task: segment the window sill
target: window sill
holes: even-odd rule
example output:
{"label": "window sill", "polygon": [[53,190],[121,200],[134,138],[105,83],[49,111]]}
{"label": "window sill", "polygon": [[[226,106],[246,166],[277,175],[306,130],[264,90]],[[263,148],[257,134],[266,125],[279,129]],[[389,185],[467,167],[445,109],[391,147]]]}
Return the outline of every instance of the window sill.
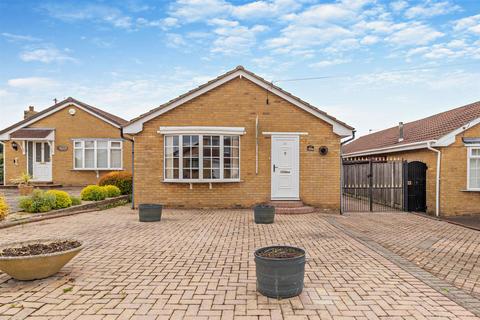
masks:
{"label": "window sill", "polygon": [[465,189],[463,190],[459,190],[462,192],[480,192],[480,189]]}
{"label": "window sill", "polygon": [[174,183],[193,184],[205,184],[224,183],[239,183],[244,181],[239,179],[237,180],[191,180],[172,180],[164,179],[163,182],[166,183]]}

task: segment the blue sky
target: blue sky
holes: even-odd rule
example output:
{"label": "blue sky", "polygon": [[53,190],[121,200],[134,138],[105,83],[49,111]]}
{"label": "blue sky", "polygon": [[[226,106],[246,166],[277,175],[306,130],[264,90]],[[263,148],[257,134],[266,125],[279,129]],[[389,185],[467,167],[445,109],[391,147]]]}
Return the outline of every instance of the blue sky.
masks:
{"label": "blue sky", "polygon": [[[361,0],[316,1],[270,0],[246,1],[206,0],[149,1],[143,0],[108,1],[30,1],[0,0],[0,128],[21,119],[23,111],[30,104],[42,109],[51,105],[54,98],[61,99],[70,96],[130,119],[238,65],[242,65],[334,116],[357,128],[360,134],[418,118],[480,100],[480,0],[401,0],[397,1]],[[322,79],[303,81],[278,81],[310,77],[327,77]]]}

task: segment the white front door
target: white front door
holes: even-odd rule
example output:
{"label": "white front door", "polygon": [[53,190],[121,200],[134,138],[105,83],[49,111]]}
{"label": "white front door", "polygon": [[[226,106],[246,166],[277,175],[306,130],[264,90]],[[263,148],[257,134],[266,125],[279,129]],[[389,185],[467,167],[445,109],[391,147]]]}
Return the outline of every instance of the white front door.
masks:
{"label": "white front door", "polygon": [[299,200],[299,135],[292,136],[278,135],[278,136],[272,135],[271,142],[271,200]]}
{"label": "white front door", "polygon": [[33,142],[28,145],[32,147],[28,151],[32,153],[29,157],[29,160],[33,162],[30,167],[33,172],[30,173],[34,181],[48,182],[52,181],[52,171],[51,150],[50,146],[48,142]]}

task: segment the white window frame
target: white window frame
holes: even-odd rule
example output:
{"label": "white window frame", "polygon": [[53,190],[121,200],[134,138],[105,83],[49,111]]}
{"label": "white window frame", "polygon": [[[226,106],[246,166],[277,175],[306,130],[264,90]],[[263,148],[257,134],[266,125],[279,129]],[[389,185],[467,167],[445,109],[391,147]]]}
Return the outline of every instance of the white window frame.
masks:
{"label": "white window frame", "polygon": [[480,188],[474,188],[470,186],[470,160],[473,159],[480,159],[480,155],[478,156],[473,156],[472,153],[473,150],[480,150],[480,145],[474,145],[476,146],[471,146],[467,147],[467,190],[472,191],[480,191]]}
{"label": "white window frame", "polygon": [[[83,139],[73,139],[73,170],[78,171],[102,171],[123,170],[123,141],[114,139],[90,139],[87,138]],[[97,158],[98,146],[98,141],[104,142],[108,142],[107,151],[107,156],[108,166],[104,168],[98,168]],[[85,168],[85,141],[90,141],[94,142],[94,167]],[[111,167],[111,150],[120,150],[121,157],[120,161],[121,167]],[[82,167],[76,167],[75,158],[75,154],[76,150],[82,150]],[[120,147],[112,147],[112,143],[120,143]],[[81,143],[81,147],[76,147],[76,143]]]}
{"label": "white window frame", "polygon": [[[171,183],[211,183],[234,182],[241,182],[241,135],[237,134],[198,133],[184,133],[180,134],[164,134],[163,153],[163,181]],[[203,179],[203,136],[220,136],[220,179]],[[199,179],[183,179],[183,135],[188,136],[199,136]],[[239,142],[238,149],[238,178],[224,178],[224,137],[238,137]],[[167,137],[175,137],[176,135],[179,139],[179,178],[174,178],[166,179],[166,146]]]}

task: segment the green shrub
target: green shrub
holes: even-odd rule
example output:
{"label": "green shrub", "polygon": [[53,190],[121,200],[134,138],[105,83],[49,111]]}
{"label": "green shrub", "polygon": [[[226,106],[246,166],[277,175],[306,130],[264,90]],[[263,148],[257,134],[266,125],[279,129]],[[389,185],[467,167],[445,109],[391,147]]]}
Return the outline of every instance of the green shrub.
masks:
{"label": "green shrub", "polygon": [[72,205],[72,201],[69,194],[67,192],[58,190],[50,190],[46,192],[47,195],[51,195],[55,196],[56,200],[55,208],[53,209],[61,209],[70,207]]}
{"label": "green shrub", "polygon": [[107,195],[107,198],[117,197],[121,195],[121,191],[117,186],[111,185],[104,185],[106,186],[102,186],[102,187],[105,191]]}
{"label": "green shrub", "polygon": [[104,176],[100,179],[99,184],[101,186],[112,185],[118,187],[123,195],[130,194],[132,193],[132,189],[133,181],[132,176],[130,173],[124,172],[110,172]]}
{"label": "green shrub", "polygon": [[72,202],[72,206],[81,205],[82,202],[80,197],[72,196],[70,196],[70,198]]}
{"label": "green shrub", "polygon": [[3,195],[0,195],[0,221],[5,219],[8,213],[9,209],[9,207]]}
{"label": "green shrub", "polygon": [[21,197],[19,201],[19,207],[25,211],[31,213],[47,212],[50,211],[56,207],[56,199],[55,195],[51,194],[47,194],[47,193],[37,189],[33,191],[32,196]]}
{"label": "green shrub", "polygon": [[90,185],[86,187],[81,191],[81,199],[87,201],[98,201],[103,200],[105,199],[107,195],[105,191],[102,187],[95,185]]}

